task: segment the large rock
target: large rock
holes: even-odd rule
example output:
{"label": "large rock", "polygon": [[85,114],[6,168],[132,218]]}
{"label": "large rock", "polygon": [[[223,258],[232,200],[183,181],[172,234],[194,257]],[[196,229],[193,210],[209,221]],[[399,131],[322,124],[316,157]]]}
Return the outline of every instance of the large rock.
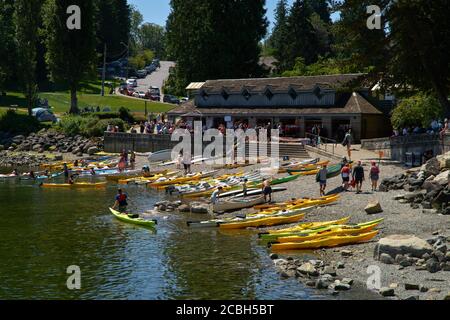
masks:
{"label": "large rock", "polygon": [[424,172],[425,176],[428,177],[433,175],[435,176],[439,174],[440,172],[440,165],[439,161],[435,158],[432,158],[425,164],[422,166],[421,171]]}
{"label": "large rock", "polygon": [[450,170],[446,170],[448,171],[445,171],[436,176],[434,180],[433,181],[441,185],[447,185],[448,183],[448,178],[450,171]]}
{"label": "large rock", "polygon": [[302,264],[297,270],[299,273],[304,274],[311,276],[318,276],[319,274],[319,273],[315,267],[314,266],[314,265],[309,262]]}
{"label": "large rock", "polygon": [[433,247],[426,241],[415,236],[411,235],[394,235],[384,238],[380,239],[374,250],[374,255],[375,259],[380,259],[380,255],[384,253],[390,255],[393,259],[398,255],[405,255],[409,254],[410,256],[420,258],[426,253],[431,254],[433,251]]}
{"label": "large rock", "polygon": [[88,148],[87,152],[89,155],[93,155],[99,152],[99,151],[98,147],[94,146],[89,148]]}
{"label": "large rock", "polygon": [[379,201],[372,201],[374,202],[370,202],[366,207],[365,210],[367,214],[377,214],[383,212],[381,205]]}
{"label": "large rock", "polygon": [[442,170],[449,168],[450,168],[450,152],[445,153],[447,154],[442,155],[438,155],[436,158],[439,163],[440,167],[441,171]]}
{"label": "large rock", "polygon": [[208,206],[207,204],[196,204],[191,207],[191,212],[197,214],[207,214],[209,213]]}
{"label": "large rock", "polygon": [[42,145],[38,144],[34,145],[33,144],[32,151],[39,151],[42,147]]}

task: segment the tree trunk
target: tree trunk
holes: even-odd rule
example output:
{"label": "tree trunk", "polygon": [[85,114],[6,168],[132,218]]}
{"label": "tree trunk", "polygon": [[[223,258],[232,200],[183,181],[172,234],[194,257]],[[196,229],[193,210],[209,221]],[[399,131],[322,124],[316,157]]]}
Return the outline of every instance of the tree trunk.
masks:
{"label": "tree trunk", "polygon": [[78,114],[79,112],[78,106],[77,91],[76,86],[72,85],[70,90],[71,94],[71,105],[69,113],[72,114]]}

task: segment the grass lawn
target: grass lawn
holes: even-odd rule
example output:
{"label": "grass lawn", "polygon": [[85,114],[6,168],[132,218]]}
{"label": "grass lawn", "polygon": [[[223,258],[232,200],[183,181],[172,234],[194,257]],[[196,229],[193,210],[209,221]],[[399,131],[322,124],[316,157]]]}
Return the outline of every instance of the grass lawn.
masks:
{"label": "grass lawn", "polygon": [[[113,111],[118,111],[119,107],[124,107],[128,109],[133,113],[144,114],[145,110],[145,100],[133,99],[117,95],[107,95],[102,97],[98,94],[93,94],[79,93],[78,96],[79,108],[90,107],[96,108],[98,105],[103,111],[103,108],[108,107]],[[43,93],[38,93],[40,98],[48,99],[50,105],[55,113],[60,114],[67,112],[70,108],[70,94],[66,92],[45,92]],[[0,113],[4,112],[12,105],[16,105],[20,108],[26,108],[26,102],[22,93],[14,92],[8,92],[7,97],[0,97]],[[174,108],[175,106],[169,104],[147,101],[147,107],[148,113],[164,113]]]}

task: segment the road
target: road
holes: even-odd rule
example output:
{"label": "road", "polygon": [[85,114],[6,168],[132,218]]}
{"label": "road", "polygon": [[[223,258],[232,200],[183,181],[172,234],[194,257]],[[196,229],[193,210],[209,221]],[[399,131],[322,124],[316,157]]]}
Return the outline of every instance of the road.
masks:
{"label": "road", "polygon": [[151,86],[155,86],[161,89],[162,89],[164,82],[168,79],[169,75],[169,69],[174,66],[175,66],[175,62],[165,61],[161,61],[160,63],[161,67],[162,68],[160,68],[149,75],[144,79],[138,79],[138,87],[135,89],[138,91],[142,91],[146,92],[149,88]]}

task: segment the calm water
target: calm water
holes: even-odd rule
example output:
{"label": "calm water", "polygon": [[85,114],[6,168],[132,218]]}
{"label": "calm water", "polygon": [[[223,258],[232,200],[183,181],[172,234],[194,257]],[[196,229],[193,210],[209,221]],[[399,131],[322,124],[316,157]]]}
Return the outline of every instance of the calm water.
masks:
{"label": "calm water", "polygon": [[[321,299],[314,291],[309,291],[294,280],[280,281],[268,256],[267,249],[257,243],[255,234],[247,232],[236,234],[224,234],[216,230],[189,230],[185,223],[187,219],[201,219],[205,216],[186,216],[175,214],[157,216],[159,223],[157,233],[117,221],[108,211],[117,187],[111,186],[104,190],[59,190],[41,189],[31,182],[0,181],[0,299],[252,299]],[[128,187],[127,191],[132,203],[132,211],[141,212],[151,209],[154,203],[162,199],[162,195],[142,187]],[[66,268],[74,264],[81,268],[82,288],[78,291],[69,291],[66,286]]]}

